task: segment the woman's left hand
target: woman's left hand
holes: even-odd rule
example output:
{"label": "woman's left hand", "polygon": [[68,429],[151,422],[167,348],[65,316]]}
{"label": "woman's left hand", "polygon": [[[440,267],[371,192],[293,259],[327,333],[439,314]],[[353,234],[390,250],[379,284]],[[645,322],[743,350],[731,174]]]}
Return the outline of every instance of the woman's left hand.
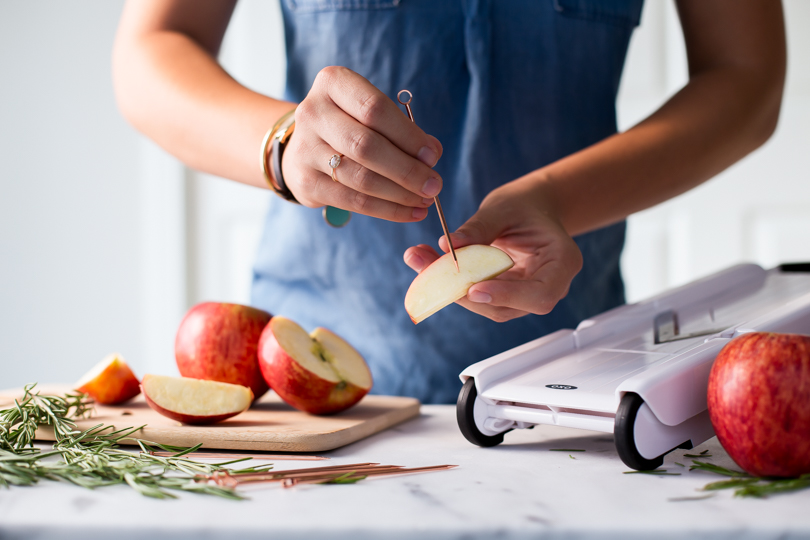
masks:
{"label": "woman's left hand", "polygon": [[[582,267],[582,256],[577,245],[558,220],[544,191],[534,184],[518,180],[496,189],[486,197],[475,214],[451,236],[455,249],[472,244],[483,244],[498,247],[510,256],[515,264],[511,269],[494,279],[475,284],[458,303],[469,310],[501,323],[531,313],[541,315],[549,313],[568,292],[571,281]],[[404,261],[413,269],[420,272],[440,256],[431,246],[421,244],[405,250]],[[438,244],[444,252],[450,251],[443,235]]]}

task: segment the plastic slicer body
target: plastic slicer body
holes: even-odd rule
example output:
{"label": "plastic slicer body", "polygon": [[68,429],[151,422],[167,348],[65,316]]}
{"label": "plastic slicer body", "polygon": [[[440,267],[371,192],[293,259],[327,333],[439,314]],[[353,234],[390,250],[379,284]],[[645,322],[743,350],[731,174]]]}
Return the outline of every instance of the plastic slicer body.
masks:
{"label": "plastic slicer body", "polygon": [[467,367],[459,376],[464,384],[457,403],[458,426],[468,440],[483,447],[501,444],[507,431],[547,424],[613,433],[619,455],[628,466],[641,470],[659,468],[664,455],[677,448],[693,448],[714,435],[708,414],[706,394],[710,369],[719,350],[735,336],[752,331],[765,331],[810,334],[810,264],[785,265],[766,271],[755,264],[736,266],[638,303],[621,306],[580,323],[576,330],[563,329]]}

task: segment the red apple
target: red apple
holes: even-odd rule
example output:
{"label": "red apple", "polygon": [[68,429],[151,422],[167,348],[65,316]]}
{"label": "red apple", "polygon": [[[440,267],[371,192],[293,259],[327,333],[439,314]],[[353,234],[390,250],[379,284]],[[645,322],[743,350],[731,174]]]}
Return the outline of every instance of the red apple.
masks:
{"label": "red apple", "polygon": [[810,336],[756,332],[742,335],[729,342],[718,355],[711,370],[708,386],[708,408],[713,426],[719,440],[734,461],[747,472],[755,476],[791,477],[810,472]]}
{"label": "red apple", "polygon": [[331,414],[347,409],[362,399],[372,387],[372,376],[362,356],[344,340],[332,332],[323,328],[316,328],[310,335],[295,322],[276,315],[262,333],[259,343],[259,363],[266,381],[282,399],[295,408],[313,414]]}
{"label": "red apple", "polygon": [[234,416],[248,409],[253,399],[253,395],[250,389],[244,386],[226,383],[188,378],[182,378],[148,374],[143,377],[142,386],[147,404],[154,410],[162,415],[186,424],[212,424]]}
{"label": "red apple", "polygon": [[116,404],[124,402],[134,397],[140,393],[140,383],[123,358],[118,354],[109,354],[83,376],[74,386],[76,390],[87,394],[100,404]]}
{"label": "red apple", "polygon": [[257,354],[258,341],[263,329],[271,319],[271,315],[265,311],[248,306],[236,304],[207,302],[194,306],[186,315],[178,328],[175,344],[175,357],[180,374],[185,377],[230,383],[246,386],[252,390],[254,397],[259,398],[269,389],[259,369]]}

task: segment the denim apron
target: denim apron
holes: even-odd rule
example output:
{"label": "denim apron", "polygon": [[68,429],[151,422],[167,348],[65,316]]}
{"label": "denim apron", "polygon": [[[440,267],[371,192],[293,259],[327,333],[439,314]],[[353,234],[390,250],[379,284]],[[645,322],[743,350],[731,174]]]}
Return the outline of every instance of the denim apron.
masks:
{"label": "denim apron", "polygon": [[[414,95],[412,107],[417,125],[440,140],[445,151],[436,168],[444,180],[441,202],[452,231],[474,214],[485,195],[495,188],[616,133],[615,102],[630,36],[640,17],[642,0],[282,0],[287,50],[287,98],[297,102],[305,97],[320,69],[341,64],[359,73],[394,100],[398,91],[407,87]],[[574,278],[569,293],[548,316],[529,316],[498,324],[453,304],[415,326],[403,307],[404,296],[415,274],[403,261],[404,250],[422,242],[435,246],[442,230],[434,207],[421,223],[398,224],[356,214],[344,229],[332,229],[322,220],[321,212],[273,198],[255,265],[252,304],[296,321],[309,330],[320,325],[331,329],[354,345],[369,363],[375,382],[372,393],[413,396],[426,403],[454,403],[460,388],[458,375],[466,366],[556,330],[575,327],[579,321],[625,302],[619,262],[625,234],[624,222],[575,238],[584,258],[583,270]]]}

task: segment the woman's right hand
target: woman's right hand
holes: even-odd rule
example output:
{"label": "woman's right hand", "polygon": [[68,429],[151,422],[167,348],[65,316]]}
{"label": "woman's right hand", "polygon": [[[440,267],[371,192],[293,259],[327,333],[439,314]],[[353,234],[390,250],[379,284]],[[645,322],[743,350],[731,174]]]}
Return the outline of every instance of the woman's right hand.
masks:
{"label": "woman's right hand", "polygon": [[[404,114],[399,105],[358,74],[346,68],[333,66],[321,70],[306,98],[298,105],[295,115],[296,126],[283,154],[282,171],[285,183],[301,204],[310,207],[331,206],[357,213],[397,222],[412,222],[422,220],[442,186],[442,179],[432,168],[441,156],[442,146],[436,138],[425,133]],[[344,154],[336,172],[337,182],[333,181],[329,161],[334,154]]]}

